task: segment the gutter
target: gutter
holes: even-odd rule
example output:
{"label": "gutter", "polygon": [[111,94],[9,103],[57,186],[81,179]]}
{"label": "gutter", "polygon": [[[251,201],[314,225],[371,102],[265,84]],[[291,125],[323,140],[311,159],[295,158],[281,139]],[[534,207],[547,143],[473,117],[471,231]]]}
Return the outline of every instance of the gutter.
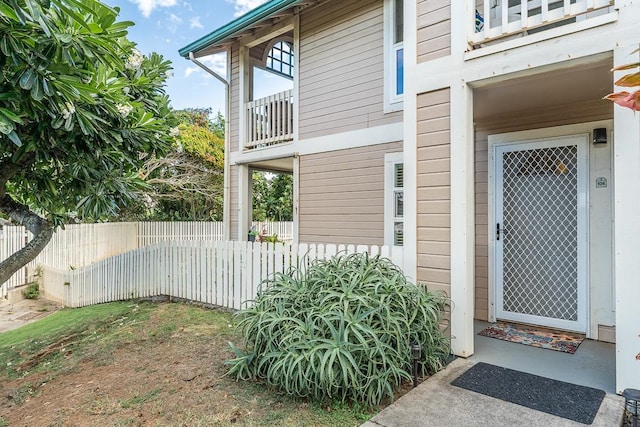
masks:
{"label": "gutter", "polygon": [[249,28],[253,25],[279,12],[300,2],[302,0],[272,0],[267,2],[199,39],[193,42],[179,50],[179,54],[184,57],[192,58],[192,55],[210,46],[220,42],[236,34]]}
{"label": "gutter", "polygon": [[[224,118],[225,122],[224,131],[224,160],[223,183],[223,237],[224,241],[230,241],[230,217],[229,213],[230,205],[230,146],[229,123],[230,113],[231,108],[230,101],[230,85],[228,81],[217,73],[212,70],[195,58],[193,52],[188,53],[189,60],[222,83],[225,88],[225,109]],[[229,60],[229,54],[227,51],[227,65]]]}

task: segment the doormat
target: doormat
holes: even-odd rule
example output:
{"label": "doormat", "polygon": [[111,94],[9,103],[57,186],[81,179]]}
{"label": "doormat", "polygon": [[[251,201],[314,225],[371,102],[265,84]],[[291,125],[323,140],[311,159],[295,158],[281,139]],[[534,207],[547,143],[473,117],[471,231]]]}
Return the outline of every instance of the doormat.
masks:
{"label": "doormat", "polygon": [[530,327],[499,322],[491,325],[477,334],[479,335],[522,344],[536,347],[549,349],[573,354],[584,340],[584,336],[577,334]]}
{"label": "doormat", "polygon": [[587,425],[592,423],[597,413],[605,395],[604,391],[588,387],[577,385],[479,362],[450,383],[458,387],[549,414]]}

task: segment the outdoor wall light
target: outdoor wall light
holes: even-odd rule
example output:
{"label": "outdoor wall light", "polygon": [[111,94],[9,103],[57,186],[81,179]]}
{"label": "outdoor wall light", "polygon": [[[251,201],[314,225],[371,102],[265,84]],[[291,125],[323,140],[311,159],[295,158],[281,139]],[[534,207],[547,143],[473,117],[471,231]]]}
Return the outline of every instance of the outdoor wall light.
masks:
{"label": "outdoor wall light", "polygon": [[625,413],[630,417],[631,425],[634,427],[638,427],[639,411],[640,394],[640,390],[634,389],[625,389],[622,394],[625,399]]}
{"label": "outdoor wall light", "polygon": [[594,129],[593,130],[593,144],[606,144],[607,142],[607,129],[605,128],[596,128]]}
{"label": "outdoor wall light", "polygon": [[418,381],[417,375],[418,367],[418,362],[421,357],[421,348],[418,342],[412,342],[410,346],[412,356],[413,360],[413,388],[417,387]]}

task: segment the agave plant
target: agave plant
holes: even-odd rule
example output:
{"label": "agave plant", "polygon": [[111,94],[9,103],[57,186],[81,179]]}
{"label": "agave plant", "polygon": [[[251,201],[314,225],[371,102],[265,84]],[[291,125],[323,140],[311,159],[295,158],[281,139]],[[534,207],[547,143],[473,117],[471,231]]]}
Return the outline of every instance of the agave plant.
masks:
{"label": "agave plant", "polygon": [[422,373],[432,373],[442,368],[449,351],[449,341],[442,327],[442,315],[447,306],[447,300],[442,293],[432,292],[408,282],[402,271],[389,260],[378,256],[372,257],[366,254],[339,254],[329,260],[317,260],[304,268],[294,268],[284,274],[278,273],[264,281],[252,306],[237,313],[238,326],[246,342],[243,349],[231,345],[236,357],[226,362],[230,367],[229,374],[237,379],[260,379],[295,396],[358,402],[375,405],[385,398],[393,399],[393,394],[402,381],[410,381],[413,361],[409,348],[412,342],[421,343],[422,356],[418,363]]}

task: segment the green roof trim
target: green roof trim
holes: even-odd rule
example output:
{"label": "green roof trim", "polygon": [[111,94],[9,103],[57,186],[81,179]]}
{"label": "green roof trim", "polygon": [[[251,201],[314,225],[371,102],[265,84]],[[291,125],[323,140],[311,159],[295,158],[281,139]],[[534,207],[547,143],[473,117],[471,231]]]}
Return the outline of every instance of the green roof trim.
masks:
{"label": "green roof trim", "polygon": [[190,52],[196,53],[210,46],[220,42],[233,35],[259,22],[273,14],[289,7],[302,0],[271,0],[252,10],[201,38],[180,49],[179,54],[184,57],[188,58]]}

